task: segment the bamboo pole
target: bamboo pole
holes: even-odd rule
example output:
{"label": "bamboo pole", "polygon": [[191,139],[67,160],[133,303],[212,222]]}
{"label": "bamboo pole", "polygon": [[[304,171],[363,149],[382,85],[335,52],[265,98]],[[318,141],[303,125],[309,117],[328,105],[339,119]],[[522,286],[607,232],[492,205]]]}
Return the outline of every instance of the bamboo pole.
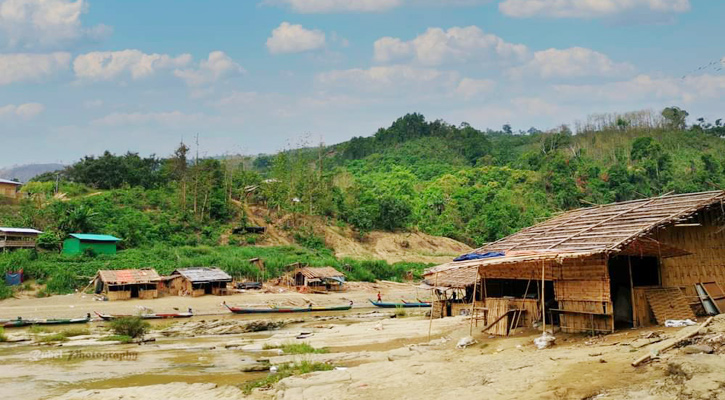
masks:
{"label": "bamboo pole", "polygon": [[529,278],[523,299],[522,300],[520,310],[519,308],[518,313],[514,313],[513,322],[512,326],[513,326],[514,333],[515,333],[519,319],[525,306],[526,295],[527,296],[531,281],[531,278]]}
{"label": "bamboo pole", "polygon": [[474,313],[475,308],[476,292],[478,285],[478,277],[479,273],[478,268],[476,269],[477,273],[474,282],[474,286],[472,299],[470,315],[471,319],[469,332],[469,336],[472,336],[472,333],[475,316]]}
{"label": "bamboo pole", "polygon": [[[432,326],[433,316],[433,311],[434,311],[433,307],[431,307],[430,318],[429,326],[428,339],[429,343],[431,339]],[[437,290],[438,276],[438,272],[436,272],[434,290]],[[437,296],[439,300],[440,300],[440,296]]]}
{"label": "bamboo pole", "polygon": [[631,297],[632,309],[633,327],[637,329],[637,317],[636,300],[634,291],[632,269],[631,256],[627,256],[628,264],[629,276]]}
{"label": "bamboo pole", "polygon": [[546,332],[546,328],[545,307],[545,298],[544,300],[545,294],[545,261],[542,260],[541,279],[542,284],[541,285],[541,296],[542,318],[542,334]]}

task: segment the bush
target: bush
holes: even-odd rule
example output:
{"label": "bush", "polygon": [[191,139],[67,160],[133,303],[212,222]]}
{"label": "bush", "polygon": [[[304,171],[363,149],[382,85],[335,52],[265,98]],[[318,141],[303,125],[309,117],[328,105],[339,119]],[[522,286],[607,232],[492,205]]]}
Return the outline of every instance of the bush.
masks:
{"label": "bush", "polygon": [[11,288],[12,287],[7,286],[4,281],[0,281],[0,299],[4,299],[9,298],[13,296],[13,292]]}
{"label": "bush", "polygon": [[39,235],[36,242],[37,246],[42,249],[49,250],[59,250],[60,248],[61,241],[60,237],[57,233],[48,231],[50,232],[45,232]]}
{"label": "bush", "polygon": [[133,338],[141,337],[150,330],[150,324],[139,317],[123,317],[111,321],[109,325],[116,335],[127,336]]}

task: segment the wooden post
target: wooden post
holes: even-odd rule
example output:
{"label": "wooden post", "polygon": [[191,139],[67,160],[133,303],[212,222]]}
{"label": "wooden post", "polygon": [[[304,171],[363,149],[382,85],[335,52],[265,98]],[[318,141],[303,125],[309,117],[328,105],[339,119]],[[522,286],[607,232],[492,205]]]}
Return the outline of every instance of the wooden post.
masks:
{"label": "wooden post", "polygon": [[633,283],[632,267],[631,262],[631,256],[627,256],[628,262],[629,275],[631,294],[631,300],[633,324],[633,328],[637,328],[637,315],[636,302]]}
{"label": "wooden post", "polygon": [[[434,310],[432,306],[431,309],[430,319],[429,326],[428,339],[429,343],[431,339],[432,326],[433,316],[433,312]],[[438,276],[438,272],[436,272],[434,290],[437,290]],[[437,298],[440,300],[440,297]]]}
{"label": "wooden post", "polygon": [[474,313],[475,308],[476,292],[478,285],[478,279],[479,273],[477,267],[476,272],[477,270],[476,276],[474,282],[474,286],[472,300],[470,313],[471,323],[470,322],[469,336],[472,336],[472,333],[475,316]]}
{"label": "wooden post", "polygon": [[542,282],[541,289],[541,295],[542,317],[542,334],[546,332],[545,306],[545,298],[544,300],[545,294],[545,261],[542,260],[541,281]]}

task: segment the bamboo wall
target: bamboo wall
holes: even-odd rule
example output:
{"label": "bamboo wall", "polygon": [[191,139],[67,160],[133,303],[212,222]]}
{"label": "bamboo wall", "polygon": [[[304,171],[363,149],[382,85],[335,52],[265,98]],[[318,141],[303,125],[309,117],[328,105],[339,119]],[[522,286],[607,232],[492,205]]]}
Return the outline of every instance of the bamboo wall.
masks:
{"label": "bamboo wall", "polygon": [[559,271],[555,273],[558,279],[554,281],[554,290],[559,309],[571,312],[560,314],[560,326],[563,332],[607,332],[613,330],[613,307],[610,290],[610,283],[607,258],[603,255],[586,258],[574,259],[567,259],[558,267]]}
{"label": "bamboo wall", "polygon": [[700,223],[701,226],[678,227],[674,226],[659,232],[655,237],[658,241],[686,250],[693,254],[684,256],[667,258],[663,259],[661,266],[662,287],[682,287],[691,302],[697,301],[694,283],[718,281],[721,285],[725,284],[725,231],[722,220],[723,214],[718,206],[714,209],[699,213],[690,223]]}

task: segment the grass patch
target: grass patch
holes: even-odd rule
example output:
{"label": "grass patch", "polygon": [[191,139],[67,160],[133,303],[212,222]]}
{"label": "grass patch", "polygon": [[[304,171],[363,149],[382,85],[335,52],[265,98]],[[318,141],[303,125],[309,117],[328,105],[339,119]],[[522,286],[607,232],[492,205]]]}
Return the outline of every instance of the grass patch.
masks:
{"label": "grass patch", "polygon": [[399,305],[396,305],[395,311],[394,314],[396,318],[403,318],[407,316],[407,313],[403,306]]}
{"label": "grass patch", "polygon": [[109,336],[103,337],[98,340],[103,341],[118,341],[122,343],[131,343],[133,340],[133,338],[129,336],[125,335],[113,335]]}
{"label": "grass patch", "polygon": [[61,332],[41,337],[37,339],[38,341],[43,343],[56,342],[64,342],[68,340],[67,336],[64,333]]}
{"label": "grass patch", "polygon": [[65,335],[67,337],[81,336],[86,335],[90,335],[90,330],[87,328],[69,328],[61,331],[60,333]]}
{"label": "grass patch", "polygon": [[0,327],[0,342],[4,342],[7,341],[7,337],[5,335],[4,328],[2,327]]}
{"label": "grass patch", "polygon": [[263,348],[264,350],[273,349],[282,349],[285,354],[324,354],[330,351],[326,348],[316,348],[307,343],[283,343],[285,344],[277,345],[265,344]]}
{"label": "grass patch", "polygon": [[270,388],[282,379],[292,376],[302,375],[308,373],[320,371],[328,371],[333,369],[332,365],[326,363],[303,361],[302,362],[290,364],[285,364],[280,366],[276,374],[271,374],[264,378],[248,382],[240,386],[243,392],[248,395],[255,389],[260,388]]}
{"label": "grass patch", "polygon": [[28,332],[32,334],[50,333],[50,330],[43,326],[39,325],[32,325],[28,328]]}

